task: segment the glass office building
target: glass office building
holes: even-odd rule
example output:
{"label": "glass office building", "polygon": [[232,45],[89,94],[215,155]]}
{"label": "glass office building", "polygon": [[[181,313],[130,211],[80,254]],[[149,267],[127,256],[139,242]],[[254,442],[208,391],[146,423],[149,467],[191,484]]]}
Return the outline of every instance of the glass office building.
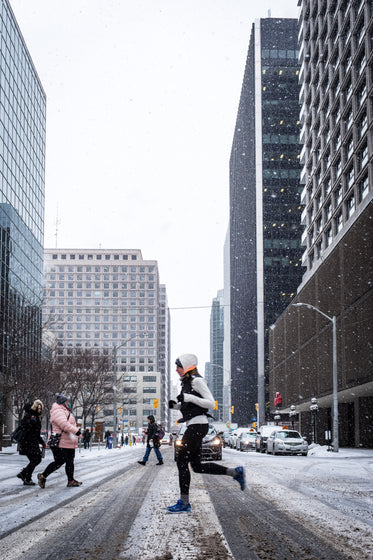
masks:
{"label": "glass office building", "polygon": [[[46,96],[8,1],[0,0],[0,175],[1,179],[0,194],[0,282],[1,286],[0,299],[0,380],[4,381],[6,375],[16,375],[18,367],[29,368],[33,357],[37,356],[40,350],[41,317],[40,308],[42,299],[45,156]],[[6,414],[4,387],[2,382],[2,413]]]}

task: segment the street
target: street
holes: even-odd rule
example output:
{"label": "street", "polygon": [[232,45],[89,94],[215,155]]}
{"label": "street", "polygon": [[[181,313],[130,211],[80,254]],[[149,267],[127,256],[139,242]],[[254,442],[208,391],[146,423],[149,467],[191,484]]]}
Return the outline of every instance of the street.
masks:
{"label": "street", "polygon": [[[327,454],[304,457],[279,457],[224,449],[222,463],[233,466],[243,464],[247,474],[247,488],[243,493],[231,477],[192,474],[191,498],[192,514],[172,515],[165,512],[165,507],[178,499],[178,478],[171,447],[162,447],[165,465],[158,468],[153,451],[145,468],[137,464],[144,451],[143,445],[127,449],[83,451],[76,456],[76,477],[84,482],[80,488],[67,489],[63,469],[50,477],[44,490],[37,487],[24,487],[14,475],[26,459],[16,454],[0,454],[0,472],[3,483],[0,495],[1,516],[0,555],[8,560],[29,559],[74,560],[89,559],[111,560],[119,558],[130,560],[139,558],[151,560],[270,559],[283,560],[291,558],[310,560],[367,559],[372,557],[373,516],[372,509],[373,450],[345,450],[340,454]],[[47,454],[44,467],[52,457]]]}

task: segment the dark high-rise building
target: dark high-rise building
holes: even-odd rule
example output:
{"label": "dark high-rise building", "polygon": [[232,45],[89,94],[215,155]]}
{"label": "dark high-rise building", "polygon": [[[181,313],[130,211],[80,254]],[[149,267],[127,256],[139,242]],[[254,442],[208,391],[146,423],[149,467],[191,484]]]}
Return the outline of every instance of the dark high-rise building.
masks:
{"label": "dark high-rise building", "polygon": [[[338,431],[340,446],[373,447],[373,364],[372,357],[373,335],[372,323],[373,295],[372,283],[373,269],[372,235],[373,165],[373,63],[372,35],[373,27],[372,0],[349,0],[319,1],[302,0],[300,19],[300,51],[302,171],[301,180],[303,189],[301,199],[304,209],[302,215],[304,250],[302,264],[306,269],[295,300],[298,307],[289,307],[277,321],[271,334],[271,397],[279,390],[282,395],[282,412],[286,414],[295,405],[302,434],[312,436],[310,408],[313,398],[317,399],[319,408],[317,418],[319,443],[325,443],[324,433],[332,431],[333,445]],[[336,400],[339,418],[334,412]]]}
{"label": "dark high-rise building", "polygon": [[259,402],[259,417],[263,420],[265,416],[265,380],[268,368],[268,329],[293,298],[302,276],[301,263],[300,186],[299,101],[298,28],[296,19],[260,19],[253,23],[230,160],[230,239],[231,379],[231,404],[235,407],[232,421],[242,425],[248,424],[257,415],[255,404]]}
{"label": "dark high-rise building", "polygon": [[11,392],[12,383],[8,383],[10,376],[16,380],[18,375],[26,376],[31,374],[32,368],[41,351],[41,313],[43,270],[45,143],[46,109],[46,97],[34,66],[8,0],[0,0],[0,180],[0,366],[0,412],[6,415],[0,422],[5,424],[7,434],[12,430],[12,406],[18,396]]}

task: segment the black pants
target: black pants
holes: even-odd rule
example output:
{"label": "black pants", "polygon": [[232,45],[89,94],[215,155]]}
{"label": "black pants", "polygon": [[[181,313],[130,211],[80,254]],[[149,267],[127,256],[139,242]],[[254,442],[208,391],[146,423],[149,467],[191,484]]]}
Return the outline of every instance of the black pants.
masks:
{"label": "black pants", "polygon": [[40,449],[39,449],[28,452],[26,455],[29,461],[29,463],[22,471],[26,481],[31,481],[32,475],[35,468],[40,463],[42,459],[42,455],[41,454]]}
{"label": "black pants", "polygon": [[227,474],[227,468],[216,463],[201,463],[201,450],[202,440],[208,431],[208,424],[193,424],[188,426],[182,438],[181,447],[178,454],[177,463],[179,474],[179,479],[180,493],[183,495],[189,495],[190,480],[191,478],[188,464],[190,463],[193,471],[197,473],[223,475]]}
{"label": "black pants", "polygon": [[65,470],[67,477],[68,481],[72,481],[74,478],[74,465],[75,449],[59,448],[51,449],[54,457],[54,461],[48,465],[42,474],[46,478],[52,473],[59,469],[65,463]]}

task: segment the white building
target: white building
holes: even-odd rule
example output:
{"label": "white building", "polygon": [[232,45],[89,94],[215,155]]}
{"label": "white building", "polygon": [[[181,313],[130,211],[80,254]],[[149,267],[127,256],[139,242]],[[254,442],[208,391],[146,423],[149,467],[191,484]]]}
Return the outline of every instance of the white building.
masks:
{"label": "white building", "polygon": [[[111,358],[112,368],[108,375],[113,393],[113,402],[100,410],[105,429],[113,430],[114,416],[121,430],[129,428],[135,433],[147,424],[147,415],[153,414],[159,422],[168,427],[168,406],[170,379],[169,354],[169,315],[165,285],[160,285],[157,260],[144,260],[140,250],[110,249],[45,249],[45,298],[43,312],[46,318],[53,318],[49,328],[57,336],[57,355],[62,356],[72,354],[76,348],[93,349]],[[118,381],[116,395],[113,389],[115,372]]]}

